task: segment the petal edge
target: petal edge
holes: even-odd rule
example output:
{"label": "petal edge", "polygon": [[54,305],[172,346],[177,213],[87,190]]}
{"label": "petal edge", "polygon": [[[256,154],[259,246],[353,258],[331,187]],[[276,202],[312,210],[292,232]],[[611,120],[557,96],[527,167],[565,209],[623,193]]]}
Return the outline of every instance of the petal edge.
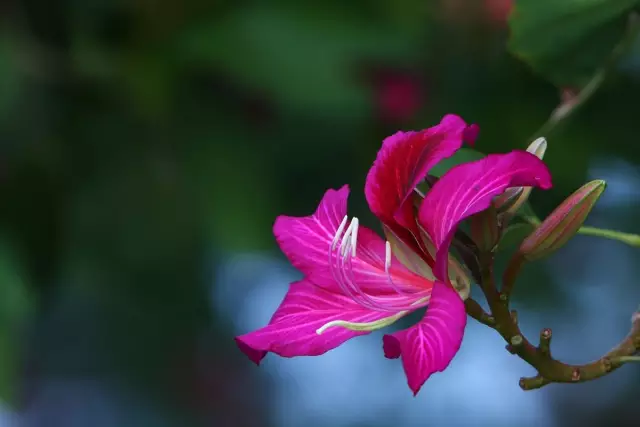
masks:
{"label": "petal edge", "polygon": [[466,314],[464,304],[455,290],[445,283],[437,282],[434,287],[429,307],[423,319],[418,323],[410,328],[383,336],[383,346],[386,358],[393,358],[402,357],[402,362],[409,386],[415,396],[424,384],[433,373],[445,371],[460,348],[466,324]]}

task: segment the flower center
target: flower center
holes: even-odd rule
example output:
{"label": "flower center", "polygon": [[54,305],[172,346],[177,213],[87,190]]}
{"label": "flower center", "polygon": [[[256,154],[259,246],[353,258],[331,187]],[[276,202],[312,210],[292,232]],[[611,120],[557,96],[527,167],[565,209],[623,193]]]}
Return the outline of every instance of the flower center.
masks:
{"label": "flower center", "polygon": [[[347,228],[348,217],[345,216],[336,233],[328,251],[328,261],[330,272],[344,294],[360,305],[370,310],[396,313],[400,311],[417,309],[416,301],[425,295],[423,291],[414,293],[401,289],[395,282],[391,271],[392,261],[392,254],[390,242],[386,241],[385,250],[384,270],[386,275],[386,283],[374,283],[367,288],[357,283],[355,271],[359,273],[361,279],[365,277],[373,277],[379,273],[374,265],[357,258],[357,253],[359,220],[355,216],[350,222]],[[356,268],[354,272],[354,260],[360,261]]]}

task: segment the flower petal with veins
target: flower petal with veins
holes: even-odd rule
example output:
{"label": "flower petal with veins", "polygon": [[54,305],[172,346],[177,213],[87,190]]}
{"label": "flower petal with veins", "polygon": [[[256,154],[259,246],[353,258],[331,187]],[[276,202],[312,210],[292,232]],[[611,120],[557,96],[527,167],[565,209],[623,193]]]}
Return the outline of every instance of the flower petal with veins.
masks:
{"label": "flower petal with veins", "polygon": [[344,320],[352,322],[370,322],[389,317],[389,312],[378,312],[366,309],[347,297],[324,290],[306,280],[302,280],[291,284],[286,296],[267,326],[244,335],[235,338],[237,345],[254,363],[259,364],[269,351],[285,357],[320,355],[338,346],[353,337],[370,333],[366,331],[355,331],[340,327],[329,328],[321,334],[316,333],[319,329],[331,321]]}
{"label": "flower petal with veins", "polygon": [[436,264],[433,272],[438,280],[449,281],[448,264],[449,248],[458,224],[468,217],[489,207],[494,197],[504,192],[508,187],[527,186],[549,189],[552,185],[550,172],[544,163],[536,156],[525,151],[517,150],[506,154],[492,154],[480,160],[459,165],[451,169],[441,177],[425,197],[419,211],[419,222],[429,235],[436,248]]}
{"label": "flower petal with veins", "polygon": [[446,369],[460,347],[466,324],[466,315],[464,303],[455,290],[445,283],[436,282],[432,294],[430,304],[422,321],[412,327],[383,336],[383,347],[386,358],[401,358],[410,389],[416,395],[427,379],[435,372],[441,372]]}

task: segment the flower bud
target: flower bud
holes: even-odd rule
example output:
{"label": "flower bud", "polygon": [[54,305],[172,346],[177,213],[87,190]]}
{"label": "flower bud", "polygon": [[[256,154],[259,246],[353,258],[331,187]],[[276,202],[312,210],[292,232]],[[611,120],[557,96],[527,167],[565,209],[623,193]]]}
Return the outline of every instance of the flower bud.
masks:
{"label": "flower bud", "polygon": [[[532,189],[532,187],[513,187],[508,189],[494,200],[494,204],[500,213],[514,214],[527,200]],[[542,160],[547,148],[547,143],[545,138],[541,137],[532,142],[527,149],[527,151],[535,155]]]}
{"label": "flower bud", "polygon": [[605,189],[607,184],[602,180],[594,180],[584,185],[570,196],[551,213],[522,243],[519,250],[526,260],[530,261],[547,256],[564,245],[580,228],[591,210]]}
{"label": "flower bud", "polygon": [[547,147],[547,142],[544,137],[540,137],[535,140],[528,146],[527,151],[535,155],[542,160],[546,151]]}

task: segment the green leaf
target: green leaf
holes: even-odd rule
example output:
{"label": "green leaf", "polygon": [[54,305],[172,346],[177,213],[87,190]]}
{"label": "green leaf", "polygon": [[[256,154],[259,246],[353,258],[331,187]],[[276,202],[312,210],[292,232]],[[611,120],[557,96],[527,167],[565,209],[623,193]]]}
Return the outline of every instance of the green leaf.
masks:
{"label": "green leaf", "polygon": [[518,0],[515,5],[509,20],[510,30],[509,50],[515,55],[558,86],[573,86],[582,87],[600,66],[607,60],[615,46],[622,39],[627,23],[627,13],[638,4],[638,0]]}
{"label": "green leaf", "polygon": [[479,160],[486,156],[482,153],[470,148],[460,148],[454,155],[439,162],[428,174],[438,177],[442,176],[446,172],[453,167],[463,163]]}

